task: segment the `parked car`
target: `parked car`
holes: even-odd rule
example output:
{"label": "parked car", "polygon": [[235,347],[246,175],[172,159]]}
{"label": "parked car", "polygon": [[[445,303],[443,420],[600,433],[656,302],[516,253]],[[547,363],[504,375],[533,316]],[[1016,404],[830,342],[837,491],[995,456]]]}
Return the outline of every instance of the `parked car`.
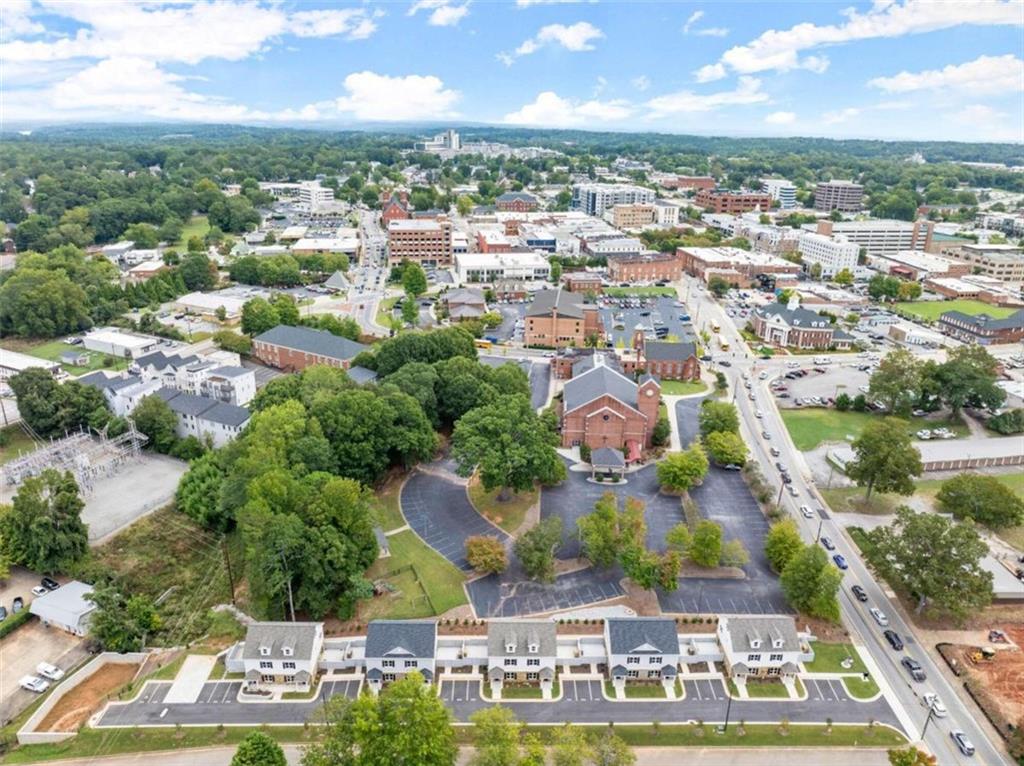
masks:
{"label": "parked car", "polygon": [[767,370],[761,372],[758,376],[760,380],[764,380],[767,379],[769,374]]}
{"label": "parked car", "polygon": [[886,615],[880,609],[872,607],[869,612],[879,626],[886,627],[889,625],[889,621]]}
{"label": "parked car", "polygon": [[780,451],[777,447],[772,446],[769,451],[771,455],[776,457],[780,456],[781,452]]}
{"label": "parked car", "polygon": [[823,536],[819,539],[821,543],[825,549],[831,551],[835,550],[835,546],[828,536]]}
{"label": "parked car", "polygon": [[44,595],[48,592],[47,589],[40,585],[38,585],[33,587],[31,591],[33,595],[38,597]]}
{"label": "parked car", "polygon": [[50,591],[57,590],[60,586],[60,584],[51,578],[47,577],[43,577],[40,582],[43,587]]}
{"label": "parked car", "polygon": [[952,739],[960,751],[966,756],[973,756],[975,753],[975,748],[971,742],[963,732],[959,730],[955,730],[950,733]]}
{"label": "parked car", "polygon": [[894,631],[890,629],[886,629],[883,634],[885,638],[892,648],[897,651],[902,651],[904,647],[904,643],[898,634]]}
{"label": "parked car", "polygon": [[0,621],[2,621],[6,619],[8,615],[8,612],[5,606],[0,605]]}
{"label": "parked car", "polygon": [[784,485],[788,485],[792,483],[792,479],[788,472],[783,472],[780,477]]}
{"label": "parked car", "polygon": [[927,707],[929,707],[935,717],[941,718],[947,716],[948,712],[937,694],[928,692],[923,695],[923,699]]}
{"label": "parked car", "polygon": [[63,678],[65,674],[63,670],[49,663],[44,662],[40,662],[36,669],[37,673],[41,676],[54,681],[57,681]]}
{"label": "parked car", "polygon": [[756,410],[754,414],[755,414],[755,417],[759,419],[763,418],[763,412],[760,410]]}
{"label": "parked car", "polygon": [[725,470],[739,471],[742,470],[742,465],[736,464],[727,464],[721,467]]}
{"label": "parked car", "polygon": [[35,693],[43,693],[49,686],[49,682],[42,679],[36,676],[26,675],[20,679],[19,684],[22,688]]}
{"label": "parked car", "polygon": [[841,554],[836,554],[832,557],[835,564],[839,569],[844,571],[848,569],[848,564],[845,559]]}
{"label": "parked car", "polygon": [[814,513],[810,507],[806,505],[801,505],[799,509],[801,513],[804,517],[809,519],[814,517]]}
{"label": "parked car", "polygon": [[901,660],[901,664],[906,668],[913,680],[920,682],[926,681],[926,675],[920,663],[910,657],[904,656]]}
{"label": "parked car", "polygon": [[22,597],[18,596],[13,599],[12,604],[12,613],[16,614],[22,610],[24,606],[24,601]]}
{"label": "parked car", "polygon": [[855,585],[851,587],[851,591],[857,600],[863,603],[868,601],[868,597],[866,592],[860,585]]}
{"label": "parked car", "polygon": [[727,367],[731,367],[731,363],[727,360],[723,360],[719,362],[720,366]]}

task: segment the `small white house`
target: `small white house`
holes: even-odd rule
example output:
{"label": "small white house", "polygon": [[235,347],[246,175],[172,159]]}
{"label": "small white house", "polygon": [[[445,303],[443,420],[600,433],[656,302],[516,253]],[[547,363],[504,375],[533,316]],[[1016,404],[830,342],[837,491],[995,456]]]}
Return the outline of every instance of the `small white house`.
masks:
{"label": "small white house", "polygon": [[302,690],[308,689],[315,681],[324,640],[322,622],[255,622],[248,626],[242,650],[242,660],[247,688],[268,690],[275,687]]}
{"label": "small white house", "polygon": [[605,621],[604,632],[609,673],[614,685],[621,686],[627,681],[675,680],[680,656],[680,645],[675,621],[669,618],[647,617],[629,618],[610,618]]}
{"label": "small white house", "polygon": [[556,627],[553,621],[493,620],[488,623],[488,676],[493,696],[500,699],[502,686],[506,683],[526,683],[540,686],[544,698],[549,698],[555,674],[557,649]]}
{"label": "small white house", "polygon": [[44,625],[55,627],[78,636],[86,636],[92,612],[96,609],[96,604],[87,597],[93,592],[92,586],[78,581],[72,581],[55,590],[48,592],[32,600],[29,606],[29,612],[37,616]]}
{"label": "small white house", "polygon": [[372,692],[376,694],[385,684],[403,677],[412,672],[419,672],[429,684],[435,679],[437,646],[436,622],[427,620],[375,620],[368,623],[365,652],[366,679]]}
{"label": "small white house", "polygon": [[792,677],[798,672],[800,662],[813,660],[813,653],[808,643],[798,635],[793,617],[780,615],[776,616],[724,616],[720,618],[717,631],[727,671],[732,677],[743,678],[750,676],[773,676]]}

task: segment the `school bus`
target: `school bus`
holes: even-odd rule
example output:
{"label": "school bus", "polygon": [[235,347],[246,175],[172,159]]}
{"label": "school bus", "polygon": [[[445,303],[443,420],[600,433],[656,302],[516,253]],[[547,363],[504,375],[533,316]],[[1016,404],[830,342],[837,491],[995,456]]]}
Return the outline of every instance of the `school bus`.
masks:
{"label": "school bus", "polygon": [[718,321],[712,321],[711,324],[712,331],[717,334],[720,330],[720,325],[716,322]]}
{"label": "school bus", "polygon": [[720,347],[722,351],[729,351],[730,346],[727,340],[723,337],[719,337],[718,341]]}
{"label": "school bus", "polygon": [[474,343],[477,348],[486,350],[491,349],[493,345],[491,341],[483,339],[475,339]]}

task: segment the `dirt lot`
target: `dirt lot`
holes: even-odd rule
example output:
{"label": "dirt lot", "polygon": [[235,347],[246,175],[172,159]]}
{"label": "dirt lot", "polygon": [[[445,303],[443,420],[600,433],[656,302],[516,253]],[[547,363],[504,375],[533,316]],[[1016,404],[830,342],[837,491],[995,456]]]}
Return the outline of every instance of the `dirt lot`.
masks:
{"label": "dirt lot", "polygon": [[40,731],[76,731],[106,699],[108,695],[133,679],[139,668],[139,664],[107,664],[66,694],[47,715],[38,727]]}
{"label": "dirt lot", "polygon": [[[974,647],[957,645],[957,658],[970,675],[981,682],[1001,708],[1007,720],[1013,722],[1021,720],[1024,716],[1024,649],[1000,649],[998,645],[991,645],[997,650],[994,659],[989,662],[979,662],[976,666],[969,661],[969,654]],[[1010,639],[1019,647],[1024,646],[1024,625],[1004,628]]]}

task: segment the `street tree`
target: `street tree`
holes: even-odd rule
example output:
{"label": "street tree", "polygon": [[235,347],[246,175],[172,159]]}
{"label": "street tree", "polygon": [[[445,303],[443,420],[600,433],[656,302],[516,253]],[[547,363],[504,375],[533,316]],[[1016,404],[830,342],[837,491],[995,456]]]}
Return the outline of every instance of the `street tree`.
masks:
{"label": "street tree", "polygon": [[847,475],[859,485],[867,488],[866,496],[869,500],[875,489],[881,492],[909,495],[914,492],[913,478],[921,475],[923,469],[920,452],[913,444],[908,431],[908,422],[895,418],[882,418],[868,423],[859,437],[851,443],[856,458],[847,465]]}
{"label": "street tree", "polygon": [[261,731],[252,731],[240,743],[232,759],[230,766],[287,766],[287,762],[283,751],[279,744],[267,734]]}
{"label": "street tree", "polygon": [[469,766],[519,766],[519,738],[522,725],[509,708],[499,705],[479,709],[469,717],[474,726],[474,751],[469,760]]}
{"label": "street tree", "polygon": [[295,326],[300,323],[300,316],[299,309],[294,297],[287,293],[278,293],[271,299],[271,304],[276,311],[280,324]]}
{"label": "street tree", "polygon": [[731,285],[723,278],[719,276],[713,276],[708,282],[708,289],[714,294],[716,298],[721,298],[725,296],[731,288]]}
{"label": "street tree", "polygon": [[557,516],[551,516],[541,520],[538,524],[520,536],[515,542],[514,550],[525,572],[530,578],[543,582],[550,582],[554,580],[555,572],[555,553],[562,540],[562,519]]}
{"label": "street tree", "polygon": [[554,484],[565,478],[566,468],[555,450],[557,437],[538,416],[525,396],[510,396],[467,412],[456,424],[452,437],[452,454],[462,475],[468,476],[476,470],[486,491],[499,490],[498,501],[508,500],[510,491],[524,491],[532,489],[535,483]]}
{"label": "street tree", "polygon": [[595,504],[594,511],[578,519],[577,524],[584,556],[589,559],[594,566],[600,568],[608,568],[616,562],[619,556],[618,503],[614,493],[606,492]]}
{"label": "street tree", "polygon": [[508,562],[507,555],[504,545],[495,535],[480,535],[467,538],[465,544],[467,561],[478,573],[483,574],[501,573],[507,568]]}
{"label": "street tree", "polygon": [[998,409],[1006,399],[1006,392],[997,385],[999,363],[983,346],[975,344],[966,344],[950,350],[947,355],[947,361],[934,368],[938,378],[937,385],[943,403],[955,413],[966,407],[985,408],[991,410]]}
{"label": "street tree", "polygon": [[971,519],[980,524],[997,529],[1014,526],[1024,523],[1024,501],[997,477],[973,473],[961,473],[943,483],[936,497],[940,509],[951,514],[958,519]]}
{"label": "street tree", "polygon": [[552,738],[551,758],[553,766],[584,766],[590,758],[591,752],[591,747],[584,733],[580,728],[569,724],[566,724],[554,731]]}
{"label": "street tree", "polygon": [[610,730],[606,730],[603,734],[599,736],[593,744],[589,762],[595,766],[633,766],[636,762],[636,755],[627,743],[620,737]]}
{"label": "street tree", "polygon": [[90,619],[89,628],[91,636],[97,640],[106,651],[121,653],[141,651],[145,645],[145,639],[161,628],[162,622],[152,601],[140,594],[127,596],[111,584],[96,586],[87,598],[97,606]]}
{"label": "street tree", "polygon": [[720,525],[710,520],[705,519],[697,523],[692,535],[692,539],[688,549],[688,557],[694,564],[704,567],[714,567],[718,565],[722,554],[722,529]]}
{"label": "street tree", "polygon": [[937,758],[922,751],[912,745],[905,748],[891,749],[887,751],[888,759],[890,766],[937,766]]}
{"label": "street tree", "polygon": [[871,544],[866,551],[869,561],[894,589],[916,599],[916,612],[920,615],[926,608],[949,614],[958,622],[988,606],[992,599],[992,574],[981,566],[981,560],[988,554],[988,548],[971,522],[956,522],[938,514],[918,513],[904,506],[899,508],[891,525],[877,528],[868,533]]}
{"label": "street tree", "polygon": [[902,417],[908,416],[918,395],[921,383],[921,362],[910,350],[900,348],[887,354],[879,363],[869,382],[869,393],[873,400],[877,400],[886,405],[890,412]]}
{"label": "street tree", "polygon": [[774,572],[781,573],[789,562],[804,546],[803,542],[794,520],[790,518],[786,518],[778,522],[772,524],[765,538],[765,554]]}
{"label": "street tree", "polygon": [[406,295],[414,299],[426,292],[428,285],[425,273],[422,267],[416,263],[409,263],[405,265],[402,274],[402,285]]}
{"label": "street tree", "polygon": [[848,268],[844,268],[834,275],[833,281],[840,286],[848,286],[854,283],[854,276]]}
{"label": "street tree", "polygon": [[0,516],[0,536],[10,560],[36,572],[49,573],[66,572],[84,557],[88,549],[87,526],[81,521],[81,511],[84,507],[76,480],[70,472],[60,472],[54,469],[46,469],[40,475],[24,479],[8,510]]}
{"label": "street tree", "polygon": [[401,764],[424,766],[454,766],[458,753],[458,748],[450,711],[418,672],[413,672],[386,686],[377,696],[366,694],[353,701],[340,696],[333,697],[322,706],[325,724],[321,739],[304,750],[301,766],[395,766]]}
{"label": "street tree", "polygon": [[416,326],[418,320],[419,312],[417,303],[415,299],[407,296],[401,303],[401,312],[402,320],[408,325]]}
{"label": "street tree", "polygon": [[722,432],[739,433],[739,418],[737,409],[733,404],[706,399],[702,404],[699,415],[699,422],[700,432],[703,437],[714,432]]}
{"label": "street tree", "polygon": [[709,465],[707,456],[702,445],[698,442],[694,442],[686,451],[671,453],[657,465],[657,478],[662,489],[670,492],[681,493],[700,483],[707,473]]}
{"label": "street tree", "polygon": [[708,434],[703,440],[708,453],[713,461],[719,465],[744,465],[747,459],[748,451],[746,444],[738,434],[733,432],[717,431]]}
{"label": "street tree", "polygon": [[839,614],[839,607],[837,595],[843,574],[829,562],[826,552],[821,547],[808,545],[803,547],[793,555],[781,573],[780,584],[789,604],[800,612],[812,616],[838,622]]}

